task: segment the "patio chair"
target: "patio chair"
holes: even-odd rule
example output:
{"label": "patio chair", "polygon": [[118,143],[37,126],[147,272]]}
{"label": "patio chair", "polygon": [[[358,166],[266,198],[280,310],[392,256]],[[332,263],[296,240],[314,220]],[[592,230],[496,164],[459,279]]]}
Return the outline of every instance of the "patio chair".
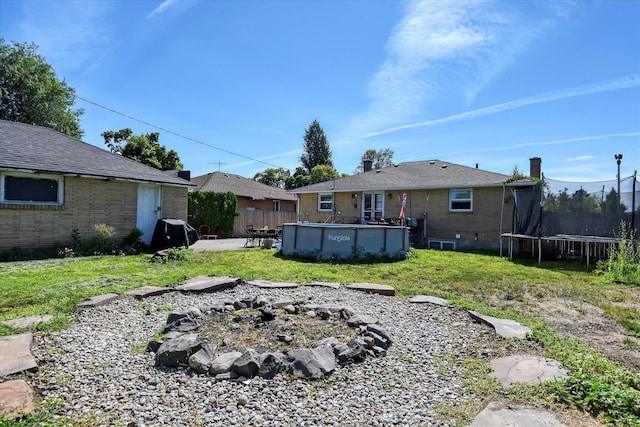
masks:
{"label": "patio chair", "polygon": [[202,239],[217,239],[218,235],[216,234],[211,234],[210,230],[210,226],[206,225],[207,224],[203,224],[199,226],[198,230],[199,238]]}
{"label": "patio chair", "polygon": [[245,226],[246,240],[244,246],[245,247],[255,247],[256,245],[256,240],[259,246],[260,243],[260,238],[258,230],[254,229],[252,224],[251,226],[251,224]]}

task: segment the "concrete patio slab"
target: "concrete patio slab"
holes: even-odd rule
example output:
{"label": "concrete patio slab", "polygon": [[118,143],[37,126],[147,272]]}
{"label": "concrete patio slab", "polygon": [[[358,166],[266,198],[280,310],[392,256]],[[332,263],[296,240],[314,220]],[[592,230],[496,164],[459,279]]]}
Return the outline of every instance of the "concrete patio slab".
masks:
{"label": "concrete patio slab", "polygon": [[114,293],[109,293],[107,294],[98,295],[96,296],[87,298],[81,302],[76,306],[79,308],[85,308],[101,306],[110,302],[120,297],[119,295]]}
{"label": "concrete patio slab", "polygon": [[169,292],[174,291],[174,288],[169,287],[147,286],[132,289],[124,292],[124,295],[131,296],[137,299],[143,299],[149,297],[163,294]]}
{"label": "concrete patio slab", "polygon": [[19,335],[4,336],[0,337],[0,377],[2,377],[19,372],[37,369],[37,364],[31,352],[31,345],[33,338],[31,333],[17,334]]}
{"label": "concrete patio slab", "polygon": [[386,285],[370,283],[352,283],[354,284],[347,285],[346,288],[351,289],[357,290],[369,293],[372,293],[389,296],[395,296],[395,290],[393,287]]}
{"label": "concrete patio slab", "polygon": [[493,328],[500,337],[507,338],[514,338],[525,339],[527,334],[529,334],[533,331],[531,329],[513,320],[496,318],[491,316],[483,315],[477,312],[469,310],[468,312],[473,320],[479,323],[483,323]]}
{"label": "concrete patio slab", "polygon": [[266,280],[254,280],[246,282],[250,285],[265,289],[288,288],[296,288],[299,286],[297,283],[289,282],[273,282]]}
{"label": "concrete patio slab", "polygon": [[48,322],[55,317],[52,315],[38,315],[26,317],[7,320],[2,322],[4,324],[11,327],[21,329],[26,329],[33,326],[43,322]]}
{"label": "concrete patio slab", "polygon": [[495,359],[490,362],[493,369],[493,371],[490,375],[497,379],[503,386],[508,387],[515,383],[534,383],[557,380],[564,378],[568,376],[568,371],[558,362],[553,359],[534,356],[513,355]]}
{"label": "concrete patio slab", "polygon": [[491,402],[484,410],[479,413],[469,427],[567,427],[567,425],[558,420],[555,415],[549,412],[530,408],[508,408],[494,402]]}
{"label": "concrete patio slab", "polygon": [[336,289],[340,288],[341,284],[336,282],[307,282],[302,285],[306,286],[310,286],[327,287],[331,288]]}
{"label": "concrete patio slab", "polygon": [[423,295],[417,295],[408,300],[408,302],[413,303],[425,303],[432,304],[445,307],[451,307],[447,300],[439,297]]}
{"label": "concrete patio slab", "polygon": [[217,276],[213,277],[209,276],[198,276],[190,279],[182,285],[175,287],[175,290],[186,292],[213,292],[230,288],[232,288],[238,285],[243,281],[239,278],[235,278],[227,276]]}
{"label": "concrete patio slab", "polygon": [[33,400],[33,389],[23,380],[13,380],[0,383],[0,414],[4,419],[11,420],[29,414],[33,414],[35,410]]}

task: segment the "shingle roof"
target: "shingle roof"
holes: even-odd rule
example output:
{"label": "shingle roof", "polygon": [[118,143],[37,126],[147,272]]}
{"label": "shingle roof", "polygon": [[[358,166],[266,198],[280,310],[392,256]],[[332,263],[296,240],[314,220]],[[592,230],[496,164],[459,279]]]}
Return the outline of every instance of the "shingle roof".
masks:
{"label": "shingle roof", "polygon": [[215,192],[232,192],[238,196],[251,198],[254,200],[263,200],[267,199],[274,200],[287,200],[296,201],[297,197],[282,189],[275,187],[266,185],[256,181],[237,175],[224,172],[214,172],[207,174],[192,178],[192,182],[196,184],[196,190]]}
{"label": "shingle roof", "polygon": [[405,162],[397,165],[369,171],[338,179],[289,190],[293,193],[315,193],[325,191],[333,192],[350,191],[393,190],[428,189],[467,187],[486,187],[501,186],[510,176],[437,160],[425,160],[427,161]]}
{"label": "shingle roof", "polygon": [[0,120],[0,169],[37,171],[36,172],[86,176],[100,178],[109,178],[186,186],[193,185],[188,181],[172,176],[154,168],[99,148],[95,146],[73,138],[48,128],[8,121]]}

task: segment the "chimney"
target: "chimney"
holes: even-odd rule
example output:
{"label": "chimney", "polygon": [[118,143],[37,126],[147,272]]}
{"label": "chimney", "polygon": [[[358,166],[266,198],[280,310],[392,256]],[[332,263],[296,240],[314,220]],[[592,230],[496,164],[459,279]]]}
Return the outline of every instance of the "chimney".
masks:
{"label": "chimney", "polygon": [[541,163],[542,161],[540,157],[533,157],[529,159],[530,161],[530,177],[540,179],[541,177]]}
{"label": "chimney", "polygon": [[372,168],[373,160],[369,159],[364,159],[363,162],[363,168],[364,172],[367,172],[371,170]]}
{"label": "chimney", "polygon": [[188,181],[190,181],[190,171],[188,170],[181,170],[183,171],[178,171],[177,176]]}

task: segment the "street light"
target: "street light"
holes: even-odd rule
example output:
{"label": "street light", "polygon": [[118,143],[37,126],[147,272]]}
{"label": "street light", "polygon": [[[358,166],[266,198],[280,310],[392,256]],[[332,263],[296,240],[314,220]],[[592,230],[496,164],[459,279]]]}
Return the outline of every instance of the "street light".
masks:
{"label": "street light", "polygon": [[617,213],[620,209],[621,196],[620,191],[620,166],[623,155],[621,154],[614,155],[617,165],[617,203],[616,211]]}

